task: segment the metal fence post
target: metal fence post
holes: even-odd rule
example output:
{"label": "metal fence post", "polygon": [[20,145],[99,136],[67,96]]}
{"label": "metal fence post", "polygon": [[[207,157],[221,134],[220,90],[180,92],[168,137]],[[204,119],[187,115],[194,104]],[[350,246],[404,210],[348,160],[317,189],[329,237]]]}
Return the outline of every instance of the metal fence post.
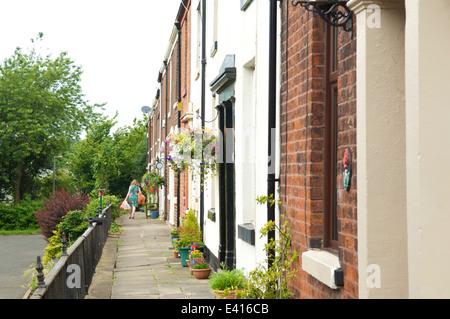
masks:
{"label": "metal fence post", "polygon": [[43,266],[41,262],[41,257],[39,256],[37,256],[37,265],[36,263],[37,277],[38,281],[37,288],[46,288],[46,286],[44,280]]}
{"label": "metal fence post", "polygon": [[67,253],[67,240],[65,232],[63,232],[62,235],[61,244],[62,242],[62,249],[61,256],[65,256],[69,255]]}

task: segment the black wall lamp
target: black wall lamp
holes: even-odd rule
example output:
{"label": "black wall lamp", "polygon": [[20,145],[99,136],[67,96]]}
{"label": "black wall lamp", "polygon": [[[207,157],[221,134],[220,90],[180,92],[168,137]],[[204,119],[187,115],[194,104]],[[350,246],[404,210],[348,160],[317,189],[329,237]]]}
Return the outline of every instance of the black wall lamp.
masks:
{"label": "black wall lamp", "polygon": [[296,6],[299,4],[307,10],[312,12],[321,16],[321,18],[329,24],[334,27],[342,27],[344,31],[350,32],[351,39],[353,36],[353,13],[347,6],[347,1],[339,1],[335,0],[323,1],[304,1],[292,0],[292,5]]}

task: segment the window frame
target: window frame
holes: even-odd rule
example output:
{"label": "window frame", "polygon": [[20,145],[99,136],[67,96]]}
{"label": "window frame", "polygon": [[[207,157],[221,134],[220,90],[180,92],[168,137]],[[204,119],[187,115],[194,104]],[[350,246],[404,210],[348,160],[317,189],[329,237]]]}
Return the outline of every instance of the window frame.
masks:
{"label": "window frame", "polygon": [[324,230],[323,247],[326,249],[337,250],[338,246],[338,224],[337,185],[338,163],[337,155],[338,149],[338,29],[328,24],[326,26],[326,56],[325,97],[325,151],[324,162],[325,172],[324,176],[325,180],[324,217]]}

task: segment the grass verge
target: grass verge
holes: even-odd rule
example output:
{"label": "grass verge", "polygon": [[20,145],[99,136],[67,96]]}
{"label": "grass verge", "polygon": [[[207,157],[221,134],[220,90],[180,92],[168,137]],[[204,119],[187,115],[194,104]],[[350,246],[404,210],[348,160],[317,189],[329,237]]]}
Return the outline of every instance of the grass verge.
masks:
{"label": "grass verge", "polygon": [[6,236],[11,235],[16,235],[35,234],[39,234],[41,233],[40,229],[28,229],[24,230],[0,230],[0,235]]}

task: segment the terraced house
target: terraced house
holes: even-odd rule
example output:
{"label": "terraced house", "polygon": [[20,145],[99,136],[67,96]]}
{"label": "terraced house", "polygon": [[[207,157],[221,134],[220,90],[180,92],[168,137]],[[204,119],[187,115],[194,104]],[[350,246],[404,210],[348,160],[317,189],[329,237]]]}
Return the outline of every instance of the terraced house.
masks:
{"label": "terraced house", "polygon": [[[280,222],[280,210],[285,211],[293,227],[293,246],[300,254],[295,264],[296,276],[289,284],[296,298],[447,298],[450,270],[450,256],[440,243],[448,242],[450,172],[446,165],[450,158],[449,136],[450,98],[446,76],[450,71],[450,38],[445,34],[450,27],[450,4],[445,0],[353,0],[349,1],[199,0],[182,0],[159,76],[161,86],[156,95],[153,115],[149,123],[150,167],[166,159],[161,151],[165,138],[179,127],[205,127],[218,132],[222,139],[223,156],[215,176],[200,177],[188,172],[177,174],[166,165],[163,171],[168,182],[160,192],[160,212],[172,225],[189,207],[195,211],[203,231],[207,259],[216,267],[223,261],[231,268],[244,268],[249,271],[266,258],[263,248],[268,238],[259,238],[259,229],[270,219]],[[270,208],[256,204],[255,197],[271,193],[282,200],[282,207]]]}

